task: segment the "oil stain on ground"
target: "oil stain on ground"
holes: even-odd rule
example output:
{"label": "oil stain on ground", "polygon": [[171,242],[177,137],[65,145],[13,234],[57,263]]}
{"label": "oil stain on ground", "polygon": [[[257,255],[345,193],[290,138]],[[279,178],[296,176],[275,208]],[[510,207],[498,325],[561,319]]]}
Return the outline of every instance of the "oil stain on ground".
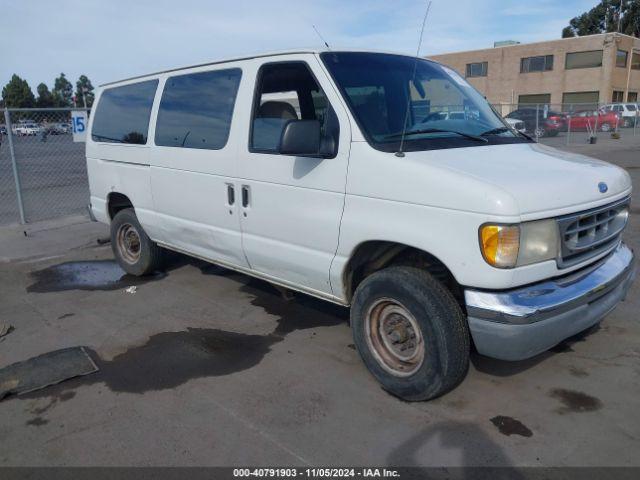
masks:
{"label": "oil stain on ground", "polygon": [[36,417],[24,423],[28,426],[32,426],[39,427],[45,425],[49,423],[49,420],[47,420],[41,417]]}
{"label": "oil stain on ground", "polygon": [[564,406],[557,410],[557,412],[562,414],[570,412],[578,412],[578,413],[595,411],[601,409],[603,405],[601,401],[597,398],[578,391],[557,388],[550,391],[549,396],[561,401]]}
{"label": "oil stain on ground", "polygon": [[94,352],[89,352],[100,371],[94,374],[70,380],[62,384],[25,395],[24,398],[34,398],[56,396],[82,385],[103,383],[113,392],[140,393],[174,388],[192,379],[227,375],[249,369],[259,364],[274,345],[284,340],[286,335],[296,330],[344,324],[348,319],[347,310],[303,295],[294,302],[285,301],[272,286],[257,280],[251,280],[240,289],[253,296],[251,303],[278,317],[277,324],[271,333],[263,335],[232,332],[218,329],[188,328],[184,331],[158,333],[150,337],[145,344],[133,347],[110,360],[103,360]]}
{"label": "oil stain on ground", "polygon": [[94,261],[80,261],[66,262],[30,273],[35,281],[27,288],[27,292],[35,292],[39,293],[72,290],[115,290],[145,283],[163,278],[167,274],[161,273],[144,277],[136,277],[125,273],[114,260],[98,260]]}
{"label": "oil stain on ground", "polygon": [[532,431],[521,422],[520,421],[508,416],[497,416],[490,419],[494,426],[496,426],[501,433],[508,436],[515,435],[519,435],[525,437],[530,437],[533,435]]}

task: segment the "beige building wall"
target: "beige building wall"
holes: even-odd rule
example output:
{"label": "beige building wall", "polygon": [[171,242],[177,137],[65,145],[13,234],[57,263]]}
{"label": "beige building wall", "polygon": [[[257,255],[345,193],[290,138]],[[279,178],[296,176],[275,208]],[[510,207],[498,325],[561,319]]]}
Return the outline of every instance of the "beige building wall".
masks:
{"label": "beige building wall", "polygon": [[[430,58],[453,68],[466,77],[466,64],[488,61],[487,77],[467,77],[468,81],[484,94],[492,104],[517,104],[519,95],[542,94],[551,94],[551,103],[561,104],[565,92],[583,92],[598,91],[600,103],[611,102],[614,89],[627,92],[627,80],[629,76],[629,92],[640,92],[640,70],[630,70],[632,47],[640,56],[640,39],[620,34],[601,34],[527,44],[519,44],[478,50],[428,56]],[[603,49],[603,67],[572,69],[565,70],[565,60],[567,52],[577,52]],[[553,70],[541,72],[520,73],[521,58],[543,55],[554,55]],[[628,51],[627,68],[616,67],[616,52],[619,48]],[[624,99],[628,98],[625,92]]]}

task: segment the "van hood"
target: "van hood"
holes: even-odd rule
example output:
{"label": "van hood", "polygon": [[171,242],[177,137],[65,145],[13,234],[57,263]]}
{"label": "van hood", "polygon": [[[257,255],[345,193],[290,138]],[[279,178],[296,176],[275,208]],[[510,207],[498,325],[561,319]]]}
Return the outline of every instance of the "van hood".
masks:
{"label": "van hood", "polygon": [[[536,143],[518,144],[431,151],[427,152],[434,161],[430,164],[468,178],[473,179],[495,189],[495,198],[502,205],[499,213],[535,217],[541,213],[557,215],[607,203],[631,192],[631,179],[626,171],[609,163],[578,154],[562,151]],[[518,211],[509,211],[508,203]]]}

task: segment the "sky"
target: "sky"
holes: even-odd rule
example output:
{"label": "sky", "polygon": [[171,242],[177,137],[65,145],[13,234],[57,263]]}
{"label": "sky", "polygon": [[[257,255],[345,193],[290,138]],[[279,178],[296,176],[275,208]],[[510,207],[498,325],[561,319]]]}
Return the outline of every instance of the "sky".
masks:
{"label": "sky", "polygon": [[[51,88],[55,77],[64,72],[73,83],[82,74],[88,75],[94,85],[142,74],[248,54],[305,47],[324,46],[311,26],[315,25],[332,49],[347,48],[370,49],[415,54],[424,13],[428,2],[424,0],[226,0],[106,0],[0,0],[0,86],[6,84],[14,73],[26,79],[34,92],[41,81]],[[494,41],[509,39],[528,42],[560,38],[562,29],[571,18],[593,7],[599,0],[538,0],[534,2],[487,0],[433,0],[420,50],[421,55],[491,47]]]}

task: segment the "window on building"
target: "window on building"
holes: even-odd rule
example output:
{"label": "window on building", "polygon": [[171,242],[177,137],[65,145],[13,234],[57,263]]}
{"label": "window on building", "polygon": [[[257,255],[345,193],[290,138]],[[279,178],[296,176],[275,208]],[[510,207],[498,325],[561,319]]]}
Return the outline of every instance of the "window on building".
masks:
{"label": "window on building", "polygon": [[599,92],[595,91],[589,92],[569,92],[563,93],[563,111],[574,111],[592,109],[596,108],[599,101]]}
{"label": "window on building", "polygon": [[488,70],[488,62],[479,62],[475,63],[471,63],[466,65],[466,77],[482,77],[487,76]]}
{"label": "window on building", "polygon": [[553,55],[546,55],[544,56],[538,56],[522,58],[521,61],[521,73],[537,72],[548,71],[553,70]]}
{"label": "window on building", "polygon": [[538,105],[549,104],[551,100],[551,94],[526,94],[524,95],[519,95],[518,100],[519,107],[525,105]]}
{"label": "window on building", "polygon": [[565,69],[576,69],[583,68],[602,67],[603,50],[595,50],[593,51],[576,52],[566,53]]}
{"label": "window on building", "polygon": [[147,140],[150,115],[158,83],[158,79],[106,89],[101,95],[96,111],[92,129],[92,141],[101,142],[135,144],[146,144]]}
{"label": "window on building", "polygon": [[620,103],[624,101],[624,92],[622,91],[618,91],[614,90],[613,93],[612,98],[612,102],[615,103]]}
{"label": "window on building", "polygon": [[623,50],[617,50],[616,55],[616,66],[625,68],[627,66],[627,62],[628,52]]}
{"label": "window on building", "polygon": [[627,101],[628,102],[633,103],[637,103],[638,99],[638,92],[628,92]]}
{"label": "window on building", "polygon": [[235,100],[241,76],[241,70],[237,68],[196,73],[171,77],[166,81],[157,117],[155,140],[156,145],[163,146],[204,149],[222,149],[227,142]]}
{"label": "window on building", "polygon": [[638,53],[633,52],[632,56],[631,65],[631,69],[638,70],[640,70],[640,54]]}

